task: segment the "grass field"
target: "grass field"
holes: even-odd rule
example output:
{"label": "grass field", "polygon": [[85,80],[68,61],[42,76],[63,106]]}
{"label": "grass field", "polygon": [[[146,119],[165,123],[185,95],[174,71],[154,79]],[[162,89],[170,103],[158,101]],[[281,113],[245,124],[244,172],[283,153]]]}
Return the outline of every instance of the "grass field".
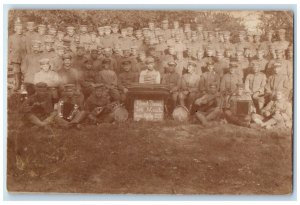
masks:
{"label": "grass field", "polygon": [[75,129],[67,130],[58,129],[46,130],[20,127],[17,118],[17,114],[9,113],[8,126],[8,152],[7,187],[9,191],[44,192],[120,193],[178,194],[289,194],[292,190],[292,139],[290,130],[257,130],[226,124],[211,128],[204,128],[200,125],[180,123],[168,120],[162,123],[140,122],[129,121],[122,124],[103,124],[99,126],[86,125],[80,130]]}

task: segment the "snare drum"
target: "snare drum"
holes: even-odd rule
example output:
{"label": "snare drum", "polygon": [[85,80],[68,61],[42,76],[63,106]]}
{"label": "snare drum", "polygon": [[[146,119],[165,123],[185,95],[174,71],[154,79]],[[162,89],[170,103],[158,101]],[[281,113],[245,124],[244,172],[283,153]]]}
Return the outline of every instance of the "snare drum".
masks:
{"label": "snare drum", "polygon": [[172,114],[173,119],[177,121],[183,122],[184,121],[188,121],[190,115],[189,110],[184,106],[179,106],[181,105],[177,106],[174,110]]}

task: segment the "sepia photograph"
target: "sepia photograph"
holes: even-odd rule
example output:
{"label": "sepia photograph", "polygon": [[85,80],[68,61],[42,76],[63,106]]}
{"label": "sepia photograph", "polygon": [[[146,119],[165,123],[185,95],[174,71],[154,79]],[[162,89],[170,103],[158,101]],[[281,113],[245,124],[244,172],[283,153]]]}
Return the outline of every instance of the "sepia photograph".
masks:
{"label": "sepia photograph", "polygon": [[131,10],[10,9],[8,14],[7,59],[7,123],[6,189],[10,193],[63,193],[114,194],[225,195],[290,195],[293,191],[294,91],[294,14],[291,10]]}

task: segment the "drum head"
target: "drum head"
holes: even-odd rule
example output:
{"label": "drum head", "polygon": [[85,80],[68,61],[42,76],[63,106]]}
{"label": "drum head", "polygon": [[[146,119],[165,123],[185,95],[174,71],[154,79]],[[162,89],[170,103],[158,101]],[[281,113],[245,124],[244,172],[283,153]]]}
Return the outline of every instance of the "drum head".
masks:
{"label": "drum head", "polygon": [[119,106],[117,107],[113,110],[113,117],[115,121],[119,122],[123,122],[127,120],[128,119],[128,115],[129,115],[127,110],[124,108]]}
{"label": "drum head", "polygon": [[177,106],[174,110],[172,114],[173,119],[177,121],[183,122],[184,121],[188,121],[189,117],[189,112],[187,108],[183,106]]}

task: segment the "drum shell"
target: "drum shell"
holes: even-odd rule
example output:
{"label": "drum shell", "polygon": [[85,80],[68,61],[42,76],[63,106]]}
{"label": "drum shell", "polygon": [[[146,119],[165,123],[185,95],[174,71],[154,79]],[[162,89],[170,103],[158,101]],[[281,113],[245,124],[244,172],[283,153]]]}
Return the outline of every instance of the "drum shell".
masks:
{"label": "drum shell", "polygon": [[190,114],[187,108],[183,106],[177,106],[173,111],[172,116],[174,120],[182,122],[190,120],[189,119]]}

